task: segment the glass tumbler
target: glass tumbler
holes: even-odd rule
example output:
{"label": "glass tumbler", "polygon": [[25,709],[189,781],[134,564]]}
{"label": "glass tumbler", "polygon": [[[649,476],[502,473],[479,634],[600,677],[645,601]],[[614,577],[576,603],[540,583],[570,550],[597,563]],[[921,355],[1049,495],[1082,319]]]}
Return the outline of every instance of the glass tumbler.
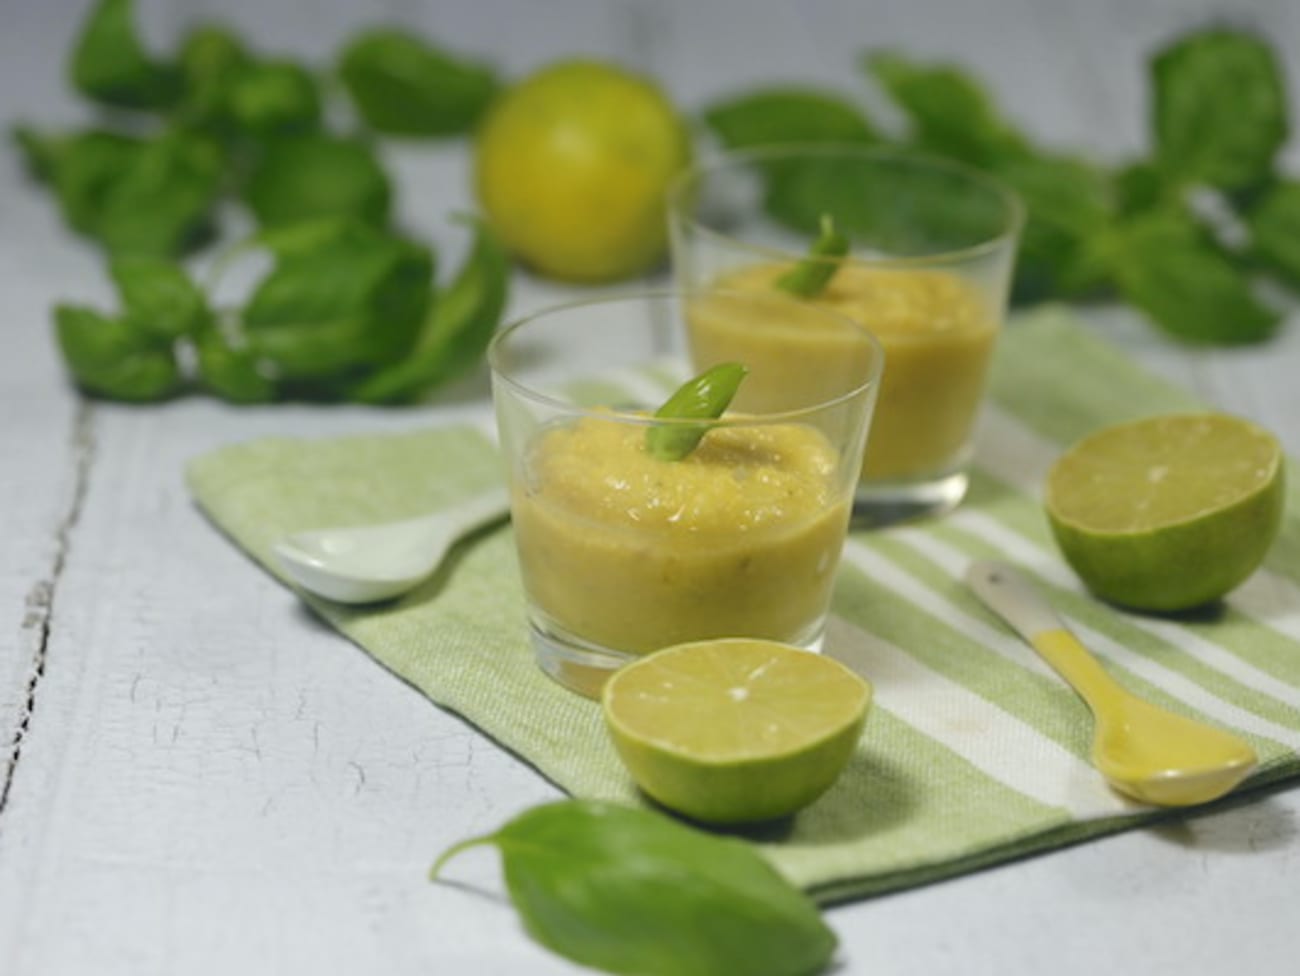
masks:
{"label": "glass tumbler", "polygon": [[[725,153],[695,166],[680,177],[670,195],[669,216],[675,277],[679,286],[782,296],[788,302],[834,309],[866,326],[885,348],[886,368],[857,495],[857,511],[869,524],[943,512],[958,504],[966,491],[974,428],[994,344],[1003,320],[1023,211],[1017,196],[994,180],[967,167],[923,156],[851,146],[812,146]],[[813,337],[790,335],[788,342],[717,315],[692,317],[688,323],[692,355],[697,368],[729,359],[753,359],[754,370],[736,406],[768,411],[836,388],[837,352]],[[831,275],[821,291],[796,297],[777,283],[802,261]],[[809,255],[826,219],[850,241],[845,258]]]}
{"label": "glass tumbler", "polygon": [[[763,295],[684,291],[597,299],[547,309],[504,327],[489,347],[493,392],[531,638],[543,671],[575,690],[595,696],[608,673],[637,656],[682,642],[725,637],[758,637],[815,649],[820,643],[881,372],[882,352],[867,330],[836,312],[817,306],[799,306]],[[655,418],[654,411],[690,373],[684,361],[661,356],[663,336],[681,335],[683,318],[702,306],[715,314],[818,332],[845,353],[835,395],[814,395],[776,411],[726,412],[718,419]],[[655,428],[704,431],[695,448],[681,458],[666,459],[650,447]]]}

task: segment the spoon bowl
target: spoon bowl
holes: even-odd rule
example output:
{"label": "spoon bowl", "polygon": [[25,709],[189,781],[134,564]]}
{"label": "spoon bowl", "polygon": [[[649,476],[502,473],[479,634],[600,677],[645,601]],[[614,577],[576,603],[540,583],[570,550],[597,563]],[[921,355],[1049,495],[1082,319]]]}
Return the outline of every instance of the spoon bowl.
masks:
{"label": "spoon bowl", "polygon": [[1207,802],[1231,791],[1254,770],[1258,760],[1252,748],[1240,737],[1165,710],[1125,693],[1117,698],[1096,717],[1096,731],[1092,752],[1092,762],[1114,788],[1145,803],[1180,806]]}
{"label": "spoon bowl", "polygon": [[283,571],[302,589],[333,601],[348,604],[368,604],[394,598],[417,586],[437,569],[452,546],[469,532],[509,516],[509,494],[502,488],[475,496],[441,511],[412,519],[364,526],[318,529],[296,533],[278,541],[273,550]]}
{"label": "spoon bowl", "polygon": [[1169,711],[1133,695],[1116,683],[1027,582],[1008,566],[989,561],[975,561],[965,576],[974,593],[1018,632],[1084,700],[1095,718],[1092,763],[1114,789],[1141,802],[1164,806],[1184,806],[1208,802],[1226,794],[1242,782],[1258,764],[1253,747],[1237,735]]}

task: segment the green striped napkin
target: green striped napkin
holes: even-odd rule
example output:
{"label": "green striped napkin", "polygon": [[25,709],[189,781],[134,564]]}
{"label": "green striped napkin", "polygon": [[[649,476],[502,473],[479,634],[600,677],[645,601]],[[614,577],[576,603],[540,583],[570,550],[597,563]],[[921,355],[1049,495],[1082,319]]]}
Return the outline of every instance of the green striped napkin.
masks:
{"label": "green striped napkin", "polygon": [[[1036,496],[1044,471],[1063,446],[1100,424],[1194,405],[1187,396],[1145,374],[1055,310],[1013,322],[1000,345],[969,501],[955,514],[930,524],[850,536],[837,588],[827,650],[865,674],[876,686],[875,704],[856,755],[835,788],[795,818],[753,839],[785,875],[825,902],[901,888],[1137,825],[1164,815],[1110,792],[1087,763],[1091,724],[1083,705],[1029,650],[969,595],[959,579],[971,557],[1006,557],[1024,567],[1122,682],[1154,701],[1234,729],[1252,741],[1263,763],[1244,790],[1300,773],[1300,506],[1292,478],[1289,516],[1267,566],[1214,613],[1178,621],[1119,613],[1087,599],[1054,550]],[[605,737],[598,707],[545,679],[532,662],[510,531],[503,526],[462,547],[434,579],[394,605],[358,610],[310,601],[321,616],[434,701],[461,714],[575,796],[641,803]],[[270,571],[269,546],[284,533],[310,527],[407,517],[480,490],[500,479],[495,448],[484,430],[457,427],[398,436],[351,437],[325,441],[265,440],[233,446],[197,458],[187,471],[193,495],[215,523]]]}

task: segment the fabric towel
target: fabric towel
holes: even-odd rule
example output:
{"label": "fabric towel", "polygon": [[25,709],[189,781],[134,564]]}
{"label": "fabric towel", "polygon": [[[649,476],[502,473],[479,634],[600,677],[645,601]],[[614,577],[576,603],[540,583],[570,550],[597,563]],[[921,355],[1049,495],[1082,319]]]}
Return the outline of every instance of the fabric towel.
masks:
{"label": "fabric towel", "polygon": [[[1132,803],[1109,790],[1088,762],[1092,724],[1084,705],[1029,649],[971,596],[960,579],[974,557],[1005,558],[1023,567],[1112,673],[1130,689],[1160,704],[1235,730],[1254,744],[1262,763],[1240,794],[1300,774],[1300,493],[1292,476],[1283,532],[1262,570],[1213,611],[1178,620],[1119,612],[1088,597],[1059,557],[1042,514],[1039,494],[1046,469],[1065,446],[1097,427],[1129,418],[1197,406],[1189,396],[1146,374],[1060,311],[1047,309],[1011,322],[1000,340],[968,498],[956,513],[928,523],[850,534],[839,575],[826,649],[872,681],[876,696],[862,740],[846,772],[829,792],[797,816],[751,835],[755,844],[789,878],[826,902],[902,888],[1143,824],[1170,814]],[[573,796],[643,803],[606,738],[598,705],[560,688],[535,667],[524,627],[524,608],[510,528],[503,525],[464,542],[433,578],[403,599],[379,607],[354,609],[307,598],[317,613],[389,669],[435,702],[464,716]],[[486,425],[315,441],[268,439],[226,447],[193,460],[187,474],[193,497],[218,527],[273,574],[270,547],[281,535],[306,528],[408,518],[501,483],[500,465]]]}

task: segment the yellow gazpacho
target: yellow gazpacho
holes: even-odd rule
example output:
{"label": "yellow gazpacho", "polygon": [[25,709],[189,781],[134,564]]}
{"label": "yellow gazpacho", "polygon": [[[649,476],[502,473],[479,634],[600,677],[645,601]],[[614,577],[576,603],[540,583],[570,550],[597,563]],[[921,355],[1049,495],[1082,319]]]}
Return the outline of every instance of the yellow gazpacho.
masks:
{"label": "yellow gazpacho", "polygon": [[[976,288],[950,272],[920,268],[887,268],[849,262],[840,267],[823,292],[814,299],[788,298],[789,306],[815,305],[832,309],[869,328],[885,351],[885,367],[863,467],[863,478],[880,481],[911,480],[945,472],[961,464],[972,432],[999,323]],[[861,368],[860,360],[870,354],[866,344],[846,330],[815,326],[813,317],[783,316],[776,305],[760,316],[723,296],[708,296],[691,302],[687,317],[693,356],[699,369],[728,359],[744,362],[751,371],[734,405],[739,409],[772,410],[834,394]],[[715,287],[735,292],[783,295],[774,285],[789,265],[773,262],[748,265],[717,277]]]}
{"label": "yellow gazpacho", "polygon": [[805,645],[819,637],[850,511],[836,450],[818,429],[796,424],[716,427],[683,461],[662,461],[646,453],[644,425],[597,414],[541,429],[530,449],[514,491],[512,511],[523,581],[540,629],[601,648],[639,655],[682,642],[727,636],[758,637]]}

